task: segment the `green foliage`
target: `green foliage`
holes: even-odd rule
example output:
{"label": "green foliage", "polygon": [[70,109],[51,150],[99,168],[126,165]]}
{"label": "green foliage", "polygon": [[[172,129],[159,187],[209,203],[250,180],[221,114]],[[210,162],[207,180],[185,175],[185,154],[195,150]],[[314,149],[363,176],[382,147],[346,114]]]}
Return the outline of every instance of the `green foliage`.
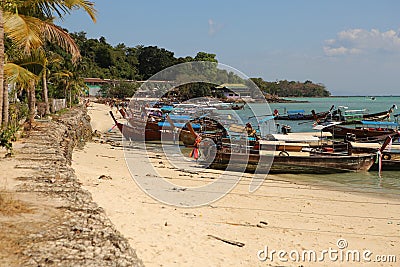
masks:
{"label": "green foliage", "polygon": [[103,84],[99,92],[103,97],[114,98],[118,98],[122,99],[126,98],[131,97],[135,94],[136,90],[140,87],[140,83],[128,82],[119,82],[121,83],[109,84]]}
{"label": "green foliage", "polygon": [[27,117],[28,113],[28,105],[24,102],[16,102],[14,103],[10,103],[9,110],[10,121],[9,122],[9,127],[16,128],[18,127],[20,121]]}
{"label": "green foliage", "polygon": [[176,64],[176,59],[173,52],[168,51],[163,48],[160,49],[156,46],[151,46],[145,47],[139,49],[138,59],[139,65],[138,70],[141,75],[142,79],[146,80],[153,75],[166,68]]}
{"label": "green foliage", "polygon": [[260,89],[262,91],[267,94],[277,95],[281,97],[330,97],[330,92],[326,90],[325,86],[322,84],[315,84],[311,81],[307,79],[304,83],[293,81],[288,81],[286,80],[274,82],[269,82],[265,81],[261,78],[252,78],[252,80]]}
{"label": "green foliage", "polygon": [[194,59],[196,61],[208,61],[218,63],[217,59],[215,58],[216,56],[216,54],[212,54],[204,52],[198,52]]}
{"label": "green foliage", "polygon": [[6,129],[1,131],[0,132],[0,147],[4,147],[5,148],[9,151],[12,150],[12,142],[17,140],[15,134],[18,129],[19,128],[12,128],[10,127]]}

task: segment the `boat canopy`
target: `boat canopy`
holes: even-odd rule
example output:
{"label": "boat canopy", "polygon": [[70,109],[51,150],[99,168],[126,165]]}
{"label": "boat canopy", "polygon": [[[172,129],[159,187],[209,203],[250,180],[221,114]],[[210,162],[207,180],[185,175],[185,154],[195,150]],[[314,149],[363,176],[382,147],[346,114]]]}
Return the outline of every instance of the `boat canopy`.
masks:
{"label": "boat canopy", "polygon": [[287,142],[283,140],[259,140],[259,144],[262,145],[273,145],[278,146],[278,145],[282,146],[291,147],[310,147],[310,145],[304,142],[295,142],[297,143],[291,142]]}
{"label": "boat canopy", "polygon": [[340,122],[330,122],[326,123],[320,124],[312,128],[315,130],[323,130],[325,128],[340,124],[342,123]]}
{"label": "boat canopy", "polygon": [[365,120],[361,121],[361,124],[365,125],[378,126],[399,126],[399,124],[395,122],[391,122],[375,121],[363,121]]}
{"label": "boat canopy", "polygon": [[[165,121],[166,122],[158,122],[158,126],[161,127],[167,127],[165,128],[171,127],[171,124],[170,123]],[[185,127],[186,123],[174,123],[174,126],[178,128],[182,128]],[[191,124],[194,130],[195,129],[200,129],[201,127],[201,125],[199,124]]]}
{"label": "boat canopy", "polygon": [[172,106],[163,106],[159,109],[161,109],[161,111],[165,112],[169,112],[173,110],[175,108]]}
{"label": "boat canopy", "polygon": [[305,113],[305,110],[288,110],[287,113],[290,114],[298,114],[301,113],[299,114]]}
{"label": "boat canopy", "polygon": [[308,135],[294,134],[290,135],[280,134],[272,134],[273,138],[278,141],[293,142],[318,142],[320,139],[317,137]]}
{"label": "boat canopy", "polygon": [[169,115],[169,117],[171,120],[178,121],[178,120],[181,121],[189,121],[193,118],[191,116],[187,115]]}
{"label": "boat canopy", "polygon": [[346,109],[345,114],[351,115],[358,114],[365,114],[366,110],[367,109],[362,109],[360,110],[347,110]]}

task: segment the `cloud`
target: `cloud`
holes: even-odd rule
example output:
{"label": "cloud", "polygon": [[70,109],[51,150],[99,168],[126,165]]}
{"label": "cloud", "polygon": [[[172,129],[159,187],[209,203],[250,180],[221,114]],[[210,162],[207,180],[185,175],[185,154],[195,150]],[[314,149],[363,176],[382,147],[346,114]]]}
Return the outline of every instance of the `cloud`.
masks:
{"label": "cloud", "polygon": [[400,53],[400,40],[399,33],[394,30],[389,30],[385,32],[381,32],[377,29],[373,29],[369,31],[364,29],[350,29],[348,30],[339,32],[336,39],[331,39],[325,40],[325,46],[322,48],[327,56],[334,56],[347,55],[362,54],[383,53],[381,52],[390,53]]}
{"label": "cloud", "polygon": [[216,22],[212,19],[209,19],[208,22],[209,29],[208,34],[211,36],[213,36],[223,28],[223,25]]}

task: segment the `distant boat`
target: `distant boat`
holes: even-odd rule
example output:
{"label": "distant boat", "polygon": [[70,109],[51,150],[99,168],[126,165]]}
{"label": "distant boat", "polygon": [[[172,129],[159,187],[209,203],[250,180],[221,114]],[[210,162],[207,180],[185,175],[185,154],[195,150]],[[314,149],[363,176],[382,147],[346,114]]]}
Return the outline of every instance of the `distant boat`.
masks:
{"label": "distant boat", "polygon": [[330,113],[333,109],[335,105],[332,105],[331,109],[327,111],[316,113],[313,109],[310,114],[305,114],[305,110],[289,110],[287,111],[287,115],[275,115],[275,120],[318,120],[325,119]]}
{"label": "distant boat", "polygon": [[364,120],[365,121],[382,121],[386,119],[389,119],[391,114],[393,113],[394,109],[397,109],[397,106],[395,104],[387,110],[375,113],[366,113],[366,109],[356,110],[347,110],[346,111],[347,107],[340,107],[332,112],[331,116],[327,117],[330,119],[334,121],[338,121],[343,123],[341,124],[352,124],[359,123]]}

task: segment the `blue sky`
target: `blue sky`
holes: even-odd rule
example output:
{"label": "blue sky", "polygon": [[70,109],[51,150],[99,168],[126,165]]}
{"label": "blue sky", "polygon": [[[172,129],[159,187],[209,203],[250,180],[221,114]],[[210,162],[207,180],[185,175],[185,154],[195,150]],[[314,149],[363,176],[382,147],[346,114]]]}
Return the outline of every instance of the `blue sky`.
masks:
{"label": "blue sky", "polygon": [[59,23],[70,31],[86,31],[89,38],[105,37],[107,41],[113,45],[120,43],[133,47],[137,45],[154,45],[173,51],[176,56],[195,56],[198,50],[217,54],[218,62],[234,67],[250,77],[260,77],[268,81],[282,80],[311,81],[324,84],[333,95],[400,95],[400,1],[396,0],[296,0],[253,0],[248,1],[206,0],[201,1],[187,0],[157,1],[113,0],[95,0],[98,22],[93,24],[88,16],[80,12],[76,12]]}

